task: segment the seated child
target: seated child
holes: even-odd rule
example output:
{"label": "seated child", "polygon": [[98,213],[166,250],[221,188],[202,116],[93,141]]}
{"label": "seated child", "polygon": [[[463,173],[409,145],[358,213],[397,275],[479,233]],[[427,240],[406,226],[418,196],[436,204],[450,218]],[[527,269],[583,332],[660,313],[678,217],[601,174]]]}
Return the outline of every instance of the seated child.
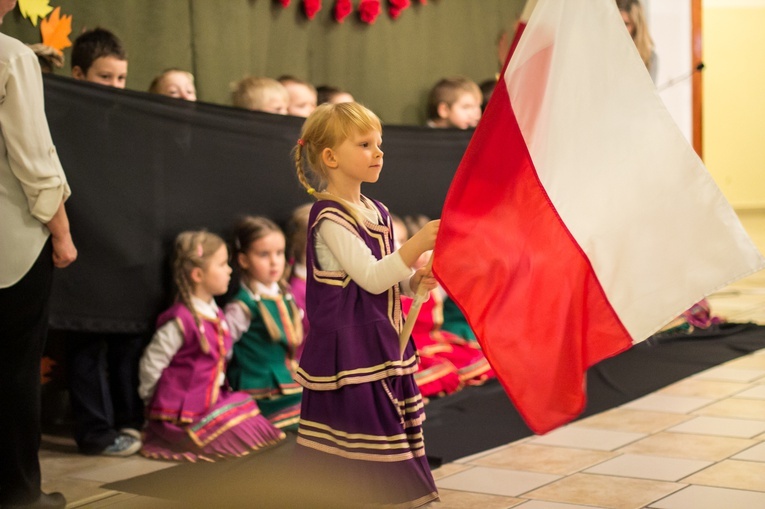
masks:
{"label": "seated child", "polygon": [[354,102],[355,100],[351,94],[339,88],[327,85],[324,85],[317,87],[317,103],[322,104],[327,103],[334,104],[346,102]]}
{"label": "seated child", "polygon": [[233,301],[226,306],[225,312],[235,343],[233,356],[227,375],[233,389],[247,392],[256,400],[264,415],[279,429],[297,429],[300,413],[302,387],[292,379],[297,366],[295,355],[303,340],[301,315],[283,279],[286,264],[285,251],[285,236],[276,224],[263,217],[244,217],[235,228],[235,260],[241,272],[241,286]]}
{"label": "seated child", "polygon": [[[443,321],[443,305],[444,293],[440,287],[430,292],[429,299],[422,304],[412,332],[412,337],[422,358],[432,356],[450,361],[457,369],[459,380],[465,385],[481,385],[494,376],[494,372],[477,343],[468,341],[460,337],[441,329]],[[402,311],[407,315],[411,307],[414,299],[402,295]],[[418,269],[425,266],[431,254],[430,252],[424,254],[416,261],[414,269]],[[411,235],[417,231],[419,224],[412,222],[415,227],[415,231],[410,230]]]}
{"label": "seated child", "polygon": [[84,32],[74,40],[71,59],[72,68],[71,73],[73,78],[122,89],[126,87],[127,71],[128,65],[126,52],[120,40],[110,31],[101,28],[98,28]]}
{"label": "seated child", "polygon": [[[413,375],[423,397],[431,397],[442,396],[453,393],[462,388],[463,384],[459,377],[458,370],[452,362],[447,359],[419,352],[420,358],[417,372]],[[407,241],[409,237],[407,227],[400,217],[391,214],[395,249],[397,249]],[[413,301],[411,297],[402,296],[402,305],[407,302],[410,307]]]}
{"label": "seated child", "polygon": [[290,103],[290,98],[287,89],[279,82],[270,78],[249,76],[233,84],[232,97],[232,102],[234,106],[251,110],[284,115],[288,114],[288,110]]}
{"label": "seated child", "polygon": [[309,83],[291,76],[281,76],[278,80],[287,90],[289,94],[289,101],[288,114],[300,117],[307,118],[317,105],[317,91],[315,87]]}
{"label": "seated child", "polygon": [[[308,336],[309,326],[306,309],[306,251],[308,224],[308,219],[312,203],[308,203],[298,207],[293,212],[287,226],[288,256],[288,262],[290,267],[289,276],[289,286],[295,303],[301,312],[304,337]],[[299,361],[304,343],[298,347],[295,359]]]}
{"label": "seated child", "polygon": [[222,313],[214,301],[214,296],[226,294],[231,273],[226,245],[219,236],[203,231],[182,233],[176,238],[173,265],[173,276],[178,289],[178,301],[159,317],[157,330],[140,361],[140,395],[146,401],[148,421],[144,429],[143,455],[152,458],[194,462],[198,460],[213,461],[224,458],[237,457],[278,442],[286,436],[261,415],[256,403],[246,393],[230,391],[225,382],[226,359],[232,348],[232,339]]}
{"label": "seated child", "polygon": [[476,127],[481,117],[481,107],[483,96],[477,84],[467,78],[458,76],[440,80],[430,91],[427,104],[427,125],[431,127],[467,129]]}
{"label": "seated child", "polygon": [[196,101],[197,99],[194,81],[194,77],[191,73],[178,69],[172,68],[164,71],[152,80],[148,92],[191,101]]}

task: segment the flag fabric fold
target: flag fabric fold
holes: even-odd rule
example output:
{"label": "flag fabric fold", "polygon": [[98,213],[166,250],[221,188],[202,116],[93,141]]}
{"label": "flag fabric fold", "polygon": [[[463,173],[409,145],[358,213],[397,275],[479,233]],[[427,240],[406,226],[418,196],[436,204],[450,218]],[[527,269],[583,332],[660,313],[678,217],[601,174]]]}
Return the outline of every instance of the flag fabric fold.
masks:
{"label": "flag fabric fold", "polygon": [[434,258],[434,274],[467,317],[499,379],[524,420],[535,433],[545,433],[575,418],[585,406],[585,372],[589,367],[640,342],[709,293],[762,268],[765,261],[746,234],[733,211],[663,105],[612,0],[570,0],[539,0],[503,73],[454,178],[445,202]]}

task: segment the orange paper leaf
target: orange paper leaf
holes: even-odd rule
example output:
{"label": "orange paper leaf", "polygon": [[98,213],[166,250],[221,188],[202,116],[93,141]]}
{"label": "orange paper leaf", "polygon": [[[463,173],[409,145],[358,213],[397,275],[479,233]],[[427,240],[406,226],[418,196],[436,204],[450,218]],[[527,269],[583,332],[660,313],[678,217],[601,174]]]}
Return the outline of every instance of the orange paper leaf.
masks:
{"label": "orange paper leaf", "polygon": [[43,19],[54,9],[49,4],[49,0],[18,0],[18,5],[22,15],[30,20],[33,26],[37,26],[38,19]]}
{"label": "orange paper leaf", "polygon": [[71,32],[72,15],[60,17],[60,7],[56,7],[47,19],[41,22],[40,28],[43,44],[61,51],[65,48],[72,45],[69,36]]}

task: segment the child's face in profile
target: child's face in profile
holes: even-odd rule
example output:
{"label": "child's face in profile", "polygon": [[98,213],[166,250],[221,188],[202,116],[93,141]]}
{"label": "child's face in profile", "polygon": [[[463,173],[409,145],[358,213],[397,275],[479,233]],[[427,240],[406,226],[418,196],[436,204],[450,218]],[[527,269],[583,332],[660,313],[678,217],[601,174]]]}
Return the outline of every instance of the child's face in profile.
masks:
{"label": "child's face in profile", "polygon": [[209,258],[202,271],[201,280],[197,289],[197,294],[206,300],[212,296],[222,295],[226,293],[231,276],[232,270],[228,263],[228,250],[224,244]]}
{"label": "child's face in profile", "polygon": [[193,81],[187,73],[174,71],[166,74],[162,79],[158,89],[158,93],[171,97],[192,101],[197,100],[195,87]]}
{"label": "child's face in profile", "polygon": [[459,97],[451,106],[447,105],[442,116],[448,121],[451,126],[461,129],[466,129],[475,127],[478,123],[481,117],[481,98],[474,95],[468,92],[464,92]]}
{"label": "child's face in profile", "polygon": [[257,240],[250,245],[247,251],[238,255],[239,264],[249,279],[257,281],[265,285],[269,285],[280,280],[283,275],[286,261],[285,256],[285,236],[280,232],[272,231]]}
{"label": "child's face in profile", "polygon": [[291,115],[305,118],[309,116],[311,112],[316,109],[317,103],[317,94],[304,84],[287,82],[285,86],[289,92],[290,102],[287,112]]}
{"label": "child's face in profile", "polygon": [[82,79],[87,81],[117,88],[124,89],[126,85],[127,72],[128,64],[127,60],[121,60],[113,56],[104,56],[94,60],[87,72],[83,74],[79,67],[73,68],[73,76],[78,79]]}

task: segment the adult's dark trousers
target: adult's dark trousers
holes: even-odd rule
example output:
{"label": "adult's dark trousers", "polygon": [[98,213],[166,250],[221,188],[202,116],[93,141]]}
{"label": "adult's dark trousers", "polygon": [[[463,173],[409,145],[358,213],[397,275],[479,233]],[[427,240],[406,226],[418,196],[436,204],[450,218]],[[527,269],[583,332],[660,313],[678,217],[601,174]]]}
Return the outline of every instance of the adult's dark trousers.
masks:
{"label": "adult's dark trousers", "polygon": [[49,299],[53,274],[52,245],[49,238],[36,262],[23,278],[13,286],[0,290],[0,505],[18,503],[22,504],[36,500],[40,495],[41,476],[38,455],[41,436],[40,398],[41,390],[41,377],[40,368],[47,332],[49,309]]}
{"label": "adult's dark trousers", "polygon": [[63,336],[67,352],[66,363],[67,379],[74,422],[74,437],[80,451],[85,454],[98,454],[115,441],[121,428],[141,429],[143,421],[143,406],[137,392],[138,384],[138,364],[145,342],[145,334],[68,331]]}

